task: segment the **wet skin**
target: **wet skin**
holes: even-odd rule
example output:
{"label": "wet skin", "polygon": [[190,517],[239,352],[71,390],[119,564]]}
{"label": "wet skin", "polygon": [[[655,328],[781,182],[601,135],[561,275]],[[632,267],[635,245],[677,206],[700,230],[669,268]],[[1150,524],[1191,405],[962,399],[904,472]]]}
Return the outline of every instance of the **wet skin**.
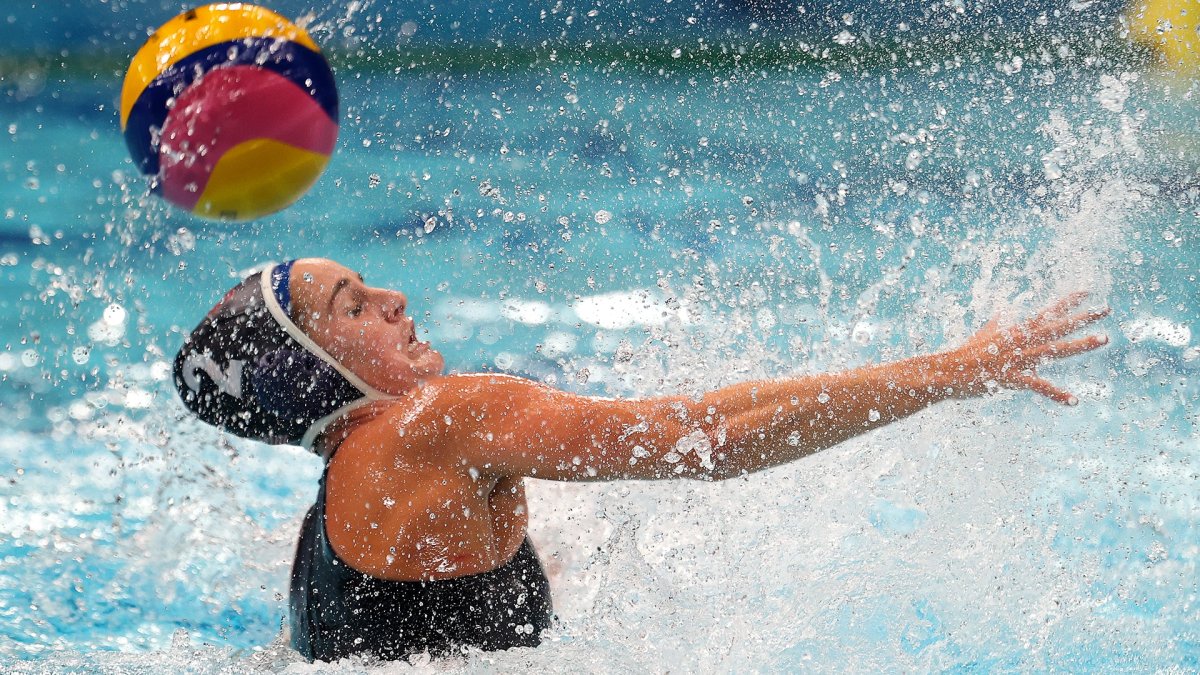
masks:
{"label": "wet skin", "polygon": [[[369,287],[358,274],[330,261],[305,259],[295,263],[291,284],[298,325],[332,356],[377,390],[403,399],[379,403],[356,414],[340,427],[340,443],[328,474],[326,511],[329,539],[340,556],[361,571],[383,578],[407,580],[445,578],[488,571],[512,558],[524,537],[528,519],[522,478],[472,473],[450,452],[438,447],[438,421],[420,413],[421,387],[441,375],[445,364],[439,352],[417,339],[414,321],[407,314],[407,298],[398,291]],[[398,416],[409,418],[391,429],[378,423]],[[375,419],[369,433],[357,433],[360,424]]]}
{"label": "wet skin", "polygon": [[[361,407],[330,427],[320,440],[322,451],[338,450],[329,467],[326,510],[329,539],[339,555],[358,570],[389,580],[435,580],[488,571],[511,559],[524,538],[528,522],[524,477],[566,481],[688,478],[720,481],[790,462],[948,399],[982,396],[998,388],[1028,389],[1063,404],[1075,405],[1075,397],[1037,374],[1039,364],[1089,351],[1108,343],[1106,335],[1070,336],[1108,315],[1108,310],[1076,311],[1086,294],[1071,294],[1029,319],[1009,326],[994,318],[963,345],[945,352],[832,374],[742,383],[709,392],[700,397],[666,396],[643,399],[610,399],[579,396],[515,377],[488,374],[444,375],[442,355],[418,339],[402,292],[368,287],[357,273],[326,259],[303,259],[293,267],[291,286],[299,326],[324,348],[373,387],[396,398]],[[788,439],[799,431],[800,444]]]}

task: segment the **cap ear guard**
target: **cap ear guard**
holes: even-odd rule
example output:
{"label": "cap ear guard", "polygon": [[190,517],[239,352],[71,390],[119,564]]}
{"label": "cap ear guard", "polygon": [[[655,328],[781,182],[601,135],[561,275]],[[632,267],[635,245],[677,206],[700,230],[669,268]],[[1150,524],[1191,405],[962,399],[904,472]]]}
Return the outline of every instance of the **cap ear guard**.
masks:
{"label": "cap ear guard", "polygon": [[[277,285],[281,283],[286,287],[294,260],[274,267],[260,278],[260,292],[267,309],[274,318],[278,327],[302,349],[316,356],[330,366],[357,390],[361,395],[374,399],[387,399],[391,397],[368,384],[352,371],[344,366],[295,324],[281,302],[281,292],[277,290]],[[291,305],[289,290],[286,301]]]}
{"label": "cap ear guard", "polygon": [[359,398],[363,395],[349,383],[331,366],[319,357],[301,349],[281,349],[262,355],[253,366],[253,377],[249,380],[251,394],[257,401],[262,410],[284,419],[317,420],[329,413],[328,404],[330,400],[351,400]]}

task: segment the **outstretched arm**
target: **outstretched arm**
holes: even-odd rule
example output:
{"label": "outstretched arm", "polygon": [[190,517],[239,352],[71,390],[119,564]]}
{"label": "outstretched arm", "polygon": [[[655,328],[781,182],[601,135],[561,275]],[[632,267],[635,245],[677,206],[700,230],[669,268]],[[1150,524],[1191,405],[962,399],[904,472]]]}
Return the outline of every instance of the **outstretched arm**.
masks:
{"label": "outstretched arm", "polygon": [[1073,312],[1086,295],[1074,294],[1018,325],[1003,327],[994,318],[963,345],[946,352],[833,374],[743,383],[712,391],[697,399],[677,396],[632,400],[601,399],[578,396],[516,378],[489,375],[447,378],[426,392],[438,402],[424,407],[449,421],[431,418],[425,428],[440,439],[432,445],[452,450],[460,462],[483,473],[528,476],[556,480],[651,479],[685,477],[713,480],[734,477],[790,462],[877,427],[908,416],[944,399],[979,396],[997,388],[1029,389],[1064,404],[1074,404],[1076,398],[1036,374],[1039,364],[1096,349],[1108,341],[1102,334],[1070,339],[1070,334],[1108,315],[1108,310]]}
{"label": "outstretched arm", "polygon": [[1103,334],[1064,340],[1075,331],[1108,315],[1108,309],[1071,314],[1087,294],[1077,293],[1062,300],[1023,323],[1003,328],[995,317],[962,346],[943,353],[810,378],[743,384],[713,392],[701,403],[730,410],[723,421],[727,426],[726,439],[737,439],[724,454],[721,477],[762,470],[832,446],[854,436],[908,416],[942,400],[980,396],[999,388],[1030,389],[1062,404],[1076,405],[1076,398],[1037,374],[1038,364],[1096,349],[1109,341]]}

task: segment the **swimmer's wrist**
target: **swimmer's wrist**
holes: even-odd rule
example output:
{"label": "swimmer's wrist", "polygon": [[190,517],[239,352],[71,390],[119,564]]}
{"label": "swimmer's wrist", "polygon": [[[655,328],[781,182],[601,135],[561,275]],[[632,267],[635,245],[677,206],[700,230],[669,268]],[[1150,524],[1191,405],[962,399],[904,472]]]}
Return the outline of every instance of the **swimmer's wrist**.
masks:
{"label": "swimmer's wrist", "polygon": [[989,391],[979,363],[960,348],[938,353],[925,357],[928,361],[927,371],[929,380],[929,390],[939,395],[938,400],[973,398],[984,395]]}

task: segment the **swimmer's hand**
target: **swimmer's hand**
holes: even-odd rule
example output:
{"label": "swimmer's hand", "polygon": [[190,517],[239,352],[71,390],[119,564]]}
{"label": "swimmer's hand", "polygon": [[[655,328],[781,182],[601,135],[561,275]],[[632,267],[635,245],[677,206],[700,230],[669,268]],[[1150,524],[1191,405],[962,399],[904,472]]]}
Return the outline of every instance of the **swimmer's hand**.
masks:
{"label": "swimmer's hand", "polygon": [[1031,390],[1064,405],[1077,405],[1077,398],[1039,375],[1037,369],[1039,365],[1090,351],[1107,344],[1108,335],[1098,334],[1072,338],[1068,336],[1109,315],[1109,308],[1079,312],[1075,311],[1087,296],[1087,292],[1077,292],[1067,296],[1028,319],[1015,325],[1003,326],[999,316],[994,317],[962,346],[940,355],[946,383],[959,397],[980,396],[1000,388]]}

